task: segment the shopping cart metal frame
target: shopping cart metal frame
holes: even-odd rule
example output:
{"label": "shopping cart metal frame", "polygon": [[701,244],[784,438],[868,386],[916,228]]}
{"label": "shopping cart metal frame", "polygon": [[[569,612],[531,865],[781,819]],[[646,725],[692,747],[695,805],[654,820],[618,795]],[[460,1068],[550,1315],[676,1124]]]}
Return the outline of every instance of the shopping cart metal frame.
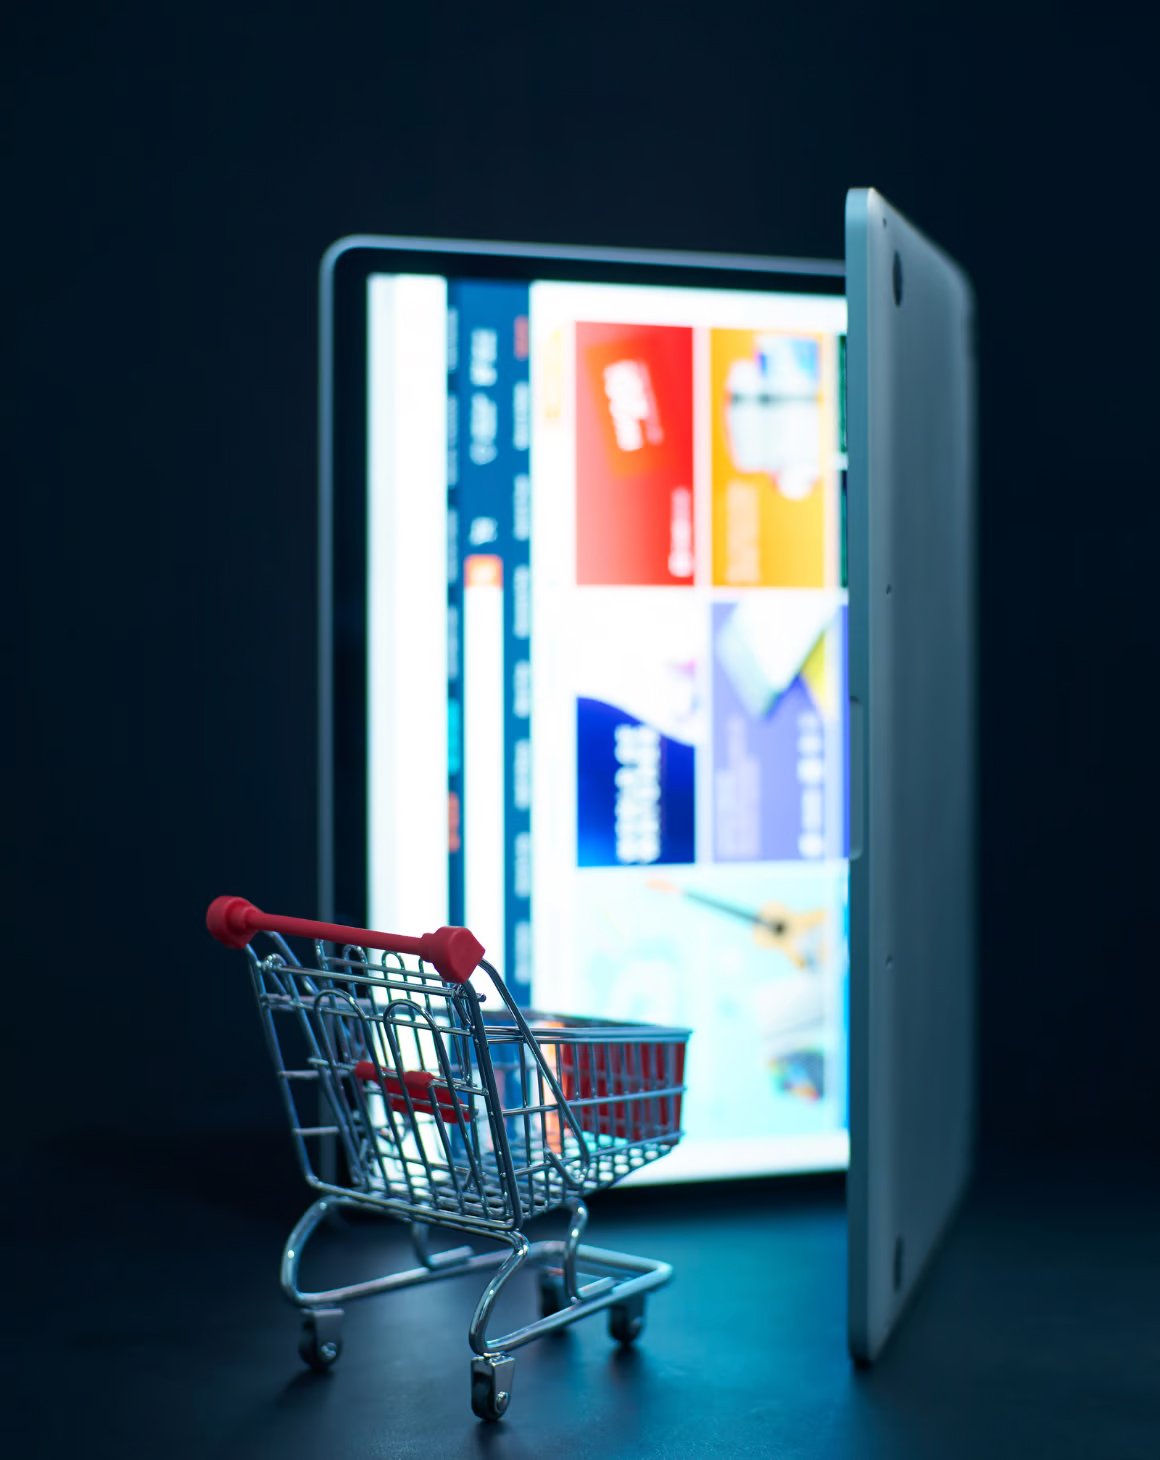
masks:
{"label": "shopping cart metal frame", "polygon": [[[606,1309],[612,1338],[633,1343],[644,1327],[646,1296],[673,1277],[668,1263],[583,1244],[588,1212],[583,1198],[657,1159],[678,1142],[686,1030],[537,1015],[526,1017],[468,929],[446,929],[414,938],[266,914],[241,898],[224,897],[211,904],[206,922],[218,941],[247,952],[254,989],[305,1181],[320,1194],[290,1232],[281,1260],[281,1291],[304,1314],[299,1353],[312,1369],[327,1370],[342,1353],[343,1305],[356,1299],[472,1273],[490,1274],[469,1325],[471,1404],[480,1419],[499,1419],[510,1403],[516,1348]],[[323,1221],[343,1211],[391,1216],[408,1224],[418,1266],[323,1291],[302,1289],[299,1274],[305,1248]],[[540,1315],[506,1334],[488,1333],[493,1311],[509,1280],[528,1263],[539,1272]],[[497,1251],[478,1251],[471,1244],[433,1251],[431,1228],[453,1229],[500,1243]],[[567,1229],[562,1239],[530,1241],[522,1229],[534,1216],[564,1211]],[[313,1155],[328,1138],[338,1143],[347,1180],[320,1176]],[[285,940],[284,934],[311,939],[315,962],[302,963]],[[250,940],[264,933],[270,951],[261,957]],[[482,992],[469,980],[478,971]]]}

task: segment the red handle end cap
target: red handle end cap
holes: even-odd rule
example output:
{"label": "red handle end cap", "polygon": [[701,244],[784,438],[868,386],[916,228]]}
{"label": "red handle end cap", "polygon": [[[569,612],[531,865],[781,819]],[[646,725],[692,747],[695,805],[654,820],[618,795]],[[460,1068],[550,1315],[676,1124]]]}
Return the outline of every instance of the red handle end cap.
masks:
{"label": "red handle end cap", "polygon": [[420,956],[433,965],[446,982],[464,984],[480,963],[485,951],[484,947],[466,927],[444,927],[423,936]]}
{"label": "red handle end cap", "polygon": [[247,946],[256,930],[256,922],[251,921],[250,914],[257,914],[257,909],[243,897],[224,895],[214,899],[206,912],[206,925],[210,933],[225,946],[237,949]]}

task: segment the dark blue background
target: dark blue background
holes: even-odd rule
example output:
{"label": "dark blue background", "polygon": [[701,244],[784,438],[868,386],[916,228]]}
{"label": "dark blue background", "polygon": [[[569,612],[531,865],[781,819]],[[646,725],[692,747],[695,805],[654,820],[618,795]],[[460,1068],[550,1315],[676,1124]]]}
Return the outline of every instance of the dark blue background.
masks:
{"label": "dark blue background", "polygon": [[[282,1120],[240,959],[212,946],[199,925],[210,896],[234,890],[274,909],[306,912],[314,901],[314,583],[316,268],[325,245],[350,230],[838,255],[845,188],[872,182],[968,266],[981,306],[983,739],[982,1132],[988,1150],[1154,1145],[1157,1075],[1155,736],[1142,686],[1154,672],[1154,194],[1156,107],[1151,45],[1110,9],[1064,14],[1049,5],[870,8],[858,5],[492,7],[332,5],[311,13],[242,0],[229,6],[21,7],[5,41],[7,445],[11,610],[5,976],[20,1016],[7,1021],[8,1141],[249,1126],[277,1131]],[[69,1074],[60,1072],[61,1019],[68,1025]]]}

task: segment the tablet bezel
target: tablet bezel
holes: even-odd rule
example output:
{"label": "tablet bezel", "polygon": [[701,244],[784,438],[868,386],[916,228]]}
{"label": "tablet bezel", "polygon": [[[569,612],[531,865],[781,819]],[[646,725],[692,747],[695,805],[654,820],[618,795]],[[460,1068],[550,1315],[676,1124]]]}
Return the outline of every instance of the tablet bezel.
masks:
{"label": "tablet bezel", "polygon": [[848,583],[850,608],[851,784],[850,974],[849,1348],[856,1361],[869,1362],[879,1354],[933,1255],[970,1178],[974,1140],[976,936],[975,403],[974,308],[971,286],[961,269],[872,190],[854,190],[847,198]]}

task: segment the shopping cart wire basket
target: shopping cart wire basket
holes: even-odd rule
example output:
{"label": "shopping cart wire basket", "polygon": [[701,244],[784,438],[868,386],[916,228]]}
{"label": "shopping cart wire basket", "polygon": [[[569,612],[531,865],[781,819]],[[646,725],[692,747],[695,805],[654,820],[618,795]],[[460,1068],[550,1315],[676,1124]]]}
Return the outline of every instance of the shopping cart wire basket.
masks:
{"label": "shopping cart wire basket", "polygon": [[[305,1180],[320,1193],[286,1240],[281,1267],[282,1289],[304,1313],[300,1355],[314,1369],[327,1369],[341,1354],[342,1304],[357,1298],[466,1273],[490,1274],[470,1325],[472,1408],[483,1419],[499,1419],[510,1401],[515,1348],[593,1313],[608,1309],[612,1338],[630,1344],[643,1330],[645,1295],[669,1280],[673,1270],[663,1262],[587,1246],[581,1240],[588,1218],[584,1198],[660,1158],[679,1141],[687,1030],[522,1012],[476,939],[465,927],[410,937],[264,913],[242,898],[226,896],[210,904],[206,926],[221,943],[246,950],[257,1001]],[[327,1291],[302,1291],[297,1280],[304,1247],[325,1217],[341,1208],[377,1211],[409,1223],[417,1267]],[[488,1333],[489,1317],[506,1282],[527,1262],[539,1271],[540,1317],[505,1335]],[[433,1225],[497,1240],[499,1250],[478,1252],[469,1244],[436,1253],[429,1242]],[[560,1240],[529,1241],[522,1230],[530,1219],[552,1210],[566,1213],[568,1231]],[[310,957],[296,956],[285,937],[309,939]],[[252,945],[263,934],[262,954]]]}

